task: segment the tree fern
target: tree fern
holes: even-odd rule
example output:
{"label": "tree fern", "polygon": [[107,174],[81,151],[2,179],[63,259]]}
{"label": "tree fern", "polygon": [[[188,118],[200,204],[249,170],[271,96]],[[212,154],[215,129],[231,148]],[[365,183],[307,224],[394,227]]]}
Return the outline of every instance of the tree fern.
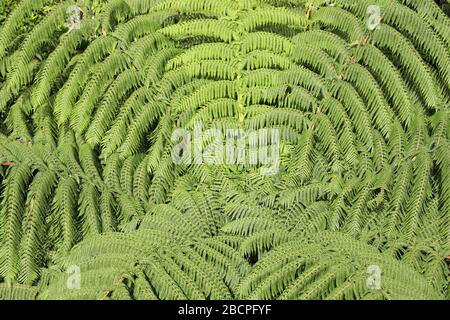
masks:
{"label": "tree fern", "polygon": [[[450,222],[449,38],[450,22],[445,12],[432,0],[357,0],[353,1],[255,0],[110,0],[95,6],[86,0],[78,29],[66,23],[70,1],[22,0],[0,24],[0,299],[448,299],[448,266]],[[279,142],[279,169],[274,175],[262,175],[263,164],[233,162],[225,165],[201,164],[197,157],[190,164],[173,162],[174,141],[171,136],[175,129],[194,130],[200,122],[205,130],[257,132],[276,128],[280,142],[265,134],[260,141]],[[367,26],[368,5],[377,5],[382,12],[376,27]],[[381,286],[374,288],[368,281],[372,268],[381,269]],[[80,290],[70,289],[70,270],[80,270]],[[245,147],[254,147],[256,139],[245,142]],[[204,147],[211,143],[205,139],[199,146]]]}

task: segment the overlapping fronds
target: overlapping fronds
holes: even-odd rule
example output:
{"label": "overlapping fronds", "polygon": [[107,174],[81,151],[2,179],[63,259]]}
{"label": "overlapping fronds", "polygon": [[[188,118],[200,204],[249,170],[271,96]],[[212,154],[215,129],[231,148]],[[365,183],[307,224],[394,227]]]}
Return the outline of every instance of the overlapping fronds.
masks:
{"label": "overlapping fronds", "polygon": [[[450,58],[449,49],[450,19],[433,0],[248,0],[122,0],[100,1],[22,0],[0,26],[0,299],[441,299],[449,296],[450,214]],[[176,129],[195,131],[199,122],[205,130],[244,132],[277,129],[280,135],[259,137],[265,142],[280,143],[277,171],[265,176],[268,164],[240,163],[235,153],[227,165],[208,164],[207,157],[180,164],[172,160],[176,144],[172,135]],[[382,284],[370,282],[378,270]],[[207,147],[211,142],[205,139],[198,146]]]}

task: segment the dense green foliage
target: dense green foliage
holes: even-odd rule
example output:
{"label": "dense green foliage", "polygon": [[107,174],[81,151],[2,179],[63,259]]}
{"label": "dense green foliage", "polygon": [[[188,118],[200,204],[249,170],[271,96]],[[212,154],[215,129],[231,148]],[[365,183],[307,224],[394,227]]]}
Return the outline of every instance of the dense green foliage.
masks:
{"label": "dense green foliage", "polygon": [[[450,19],[434,0],[137,0],[80,1],[24,0],[19,3],[2,2],[0,12],[0,298],[11,299],[448,299],[450,239]],[[282,138],[280,173],[272,176],[262,176],[258,165],[175,165],[171,157],[173,128],[192,128],[196,120],[208,127],[253,129],[278,128]],[[380,27],[370,31],[366,24],[369,5],[378,5],[383,13]],[[68,8],[75,3],[83,12],[80,30],[67,28]],[[381,289],[367,287],[368,268],[374,265],[381,269]],[[81,289],[69,288],[67,269],[77,265],[81,271]]]}

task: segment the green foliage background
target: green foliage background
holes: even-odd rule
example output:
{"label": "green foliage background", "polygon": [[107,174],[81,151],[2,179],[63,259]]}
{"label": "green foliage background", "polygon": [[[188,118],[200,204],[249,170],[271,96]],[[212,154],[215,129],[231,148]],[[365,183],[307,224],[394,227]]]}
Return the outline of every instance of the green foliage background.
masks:
{"label": "green foliage background", "polygon": [[[96,0],[92,1],[0,0],[0,299],[449,299],[450,214],[450,23],[445,2],[429,0]],[[173,165],[171,133],[176,128],[192,129],[195,120],[210,128],[280,129],[282,138],[280,173],[272,176],[261,176],[261,167],[248,165]],[[68,7],[75,4],[83,10],[81,29],[67,29]],[[381,7],[381,27],[371,32],[366,26],[368,5]],[[368,285],[371,265],[381,269],[381,288],[375,290]],[[68,286],[76,275],[67,271],[81,270],[79,290]]]}

